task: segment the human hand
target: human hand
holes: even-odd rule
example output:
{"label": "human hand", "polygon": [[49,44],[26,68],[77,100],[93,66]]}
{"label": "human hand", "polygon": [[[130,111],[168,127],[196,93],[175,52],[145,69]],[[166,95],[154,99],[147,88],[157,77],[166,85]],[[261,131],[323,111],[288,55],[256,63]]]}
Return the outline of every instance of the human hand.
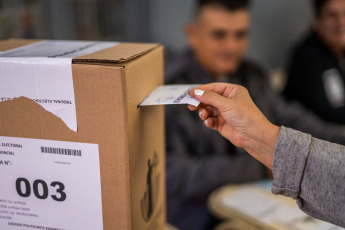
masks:
{"label": "human hand", "polygon": [[256,106],[252,100],[246,88],[238,85],[223,83],[213,83],[206,85],[200,86],[190,91],[190,96],[194,97],[200,101],[201,105],[197,107],[188,104],[188,108],[193,111],[199,109],[199,115],[202,120],[204,120],[204,124],[208,127],[218,131],[223,136],[235,145],[244,149],[271,169],[275,146],[279,131],[279,127],[276,126],[269,122],[266,118]]}

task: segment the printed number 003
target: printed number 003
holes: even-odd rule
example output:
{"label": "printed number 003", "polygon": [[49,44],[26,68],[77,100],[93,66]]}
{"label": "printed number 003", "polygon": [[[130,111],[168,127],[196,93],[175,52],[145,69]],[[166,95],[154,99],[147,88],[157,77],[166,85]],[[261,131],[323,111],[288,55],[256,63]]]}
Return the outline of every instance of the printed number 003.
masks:
{"label": "printed number 003", "polygon": [[[48,195],[49,192],[48,187],[46,182],[42,180],[35,180],[32,187],[34,195],[39,199],[47,199]],[[22,197],[29,197],[31,194],[31,186],[29,181],[25,178],[18,178],[16,181],[16,190],[18,194]],[[52,195],[51,196],[53,200],[61,202],[66,200],[67,195],[64,191],[65,187],[63,183],[54,181],[49,185],[52,187],[56,188],[56,193],[60,194],[60,196]],[[42,188],[42,192],[40,193],[38,188],[40,184]],[[24,187],[21,187],[23,183]]]}

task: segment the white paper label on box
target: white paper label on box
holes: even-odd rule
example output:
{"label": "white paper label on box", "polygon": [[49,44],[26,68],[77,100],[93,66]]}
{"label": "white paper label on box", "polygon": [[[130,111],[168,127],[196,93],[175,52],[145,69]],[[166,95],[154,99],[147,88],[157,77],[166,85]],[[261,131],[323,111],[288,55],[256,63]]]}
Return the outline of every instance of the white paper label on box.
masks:
{"label": "white paper label on box", "polygon": [[0,137],[0,229],[13,230],[41,229],[68,230],[84,229],[86,230],[103,229],[101,192],[100,175],[99,154],[98,145],[92,144],[79,143],[22,138],[4,137]]}
{"label": "white paper label on box", "polygon": [[0,101],[10,100],[17,97],[24,96],[29,98],[40,104],[43,108],[61,118],[70,129],[77,132],[77,123],[73,82],[72,69],[72,58],[89,54],[117,45],[119,43],[113,42],[100,42],[78,41],[57,41],[46,40],[0,53],[0,77],[1,81],[0,88]]}
{"label": "white paper label on box", "polygon": [[192,105],[197,106],[201,103],[200,102],[194,98],[191,98],[188,94],[190,90],[200,85],[195,85],[185,84],[183,85],[166,85],[157,87],[154,91],[141,102],[138,106],[162,105],[181,104],[188,104]]}

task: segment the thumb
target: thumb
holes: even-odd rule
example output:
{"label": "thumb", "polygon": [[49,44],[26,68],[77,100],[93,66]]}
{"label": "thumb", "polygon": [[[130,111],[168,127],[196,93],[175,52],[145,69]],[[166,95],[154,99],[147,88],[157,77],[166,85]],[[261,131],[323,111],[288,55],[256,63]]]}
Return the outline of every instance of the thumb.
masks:
{"label": "thumb", "polygon": [[196,89],[194,92],[195,98],[201,102],[202,103],[208,105],[210,105],[219,109],[221,107],[228,103],[230,103],[229,102],[228,98],[226,98],[212,91],[207,91]]}

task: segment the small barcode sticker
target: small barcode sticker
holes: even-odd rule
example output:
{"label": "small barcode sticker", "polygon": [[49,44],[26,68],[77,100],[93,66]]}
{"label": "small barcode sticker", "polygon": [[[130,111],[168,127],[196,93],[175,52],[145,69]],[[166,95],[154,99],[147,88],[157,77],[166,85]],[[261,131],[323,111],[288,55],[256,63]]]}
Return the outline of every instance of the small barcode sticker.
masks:
{"label": "small barcode sticker", "polygon": [[42,145],[41,150],[42,153],[56,154],[72,156],[80,156],[82,155],[81,150],[69,149],[58,148],[50,147],[43,147]]}

